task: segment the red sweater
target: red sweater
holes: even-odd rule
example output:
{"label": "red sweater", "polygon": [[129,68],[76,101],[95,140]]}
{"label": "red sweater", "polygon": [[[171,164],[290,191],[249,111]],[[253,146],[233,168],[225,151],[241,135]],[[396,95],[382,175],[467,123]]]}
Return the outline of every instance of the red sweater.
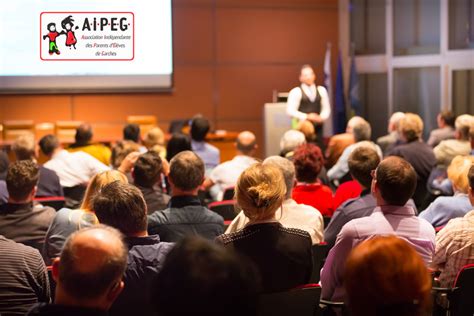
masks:
{"label": "red sweater", "polygon": [[331,217],[334,212],[333,198],[331,189],[329,187],[319,183],[313,184],[299,184],[295,186],[292,192],[292,197],[297,203],[301,204],[305,204],[313,207],[317,209],[323,216],[327,216]]}
{"label": "red sweater", "polygon": [[362,191],[362,189],[360,185],[357,181],[353,180],[351,180],[340,185],[336,191],[334,198],[334,209],[337,209],[341,204],[350,199],[359,197]]}

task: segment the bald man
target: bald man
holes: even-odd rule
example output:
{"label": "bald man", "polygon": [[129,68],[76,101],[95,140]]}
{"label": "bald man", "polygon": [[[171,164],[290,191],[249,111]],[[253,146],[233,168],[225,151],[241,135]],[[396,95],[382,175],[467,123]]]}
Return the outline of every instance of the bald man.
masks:
{"label": "bald man", "polygon": [[222,200],[223,194],[226,188],[235,186],[238,178],[243,171],[251,165],[257,162],[253,157],[258,147],[255,135],[249,131],[243,131],[238,136],[235,145],[238,154],[231,160],[225,162],[215,167],[202,186],[206,189],[210,189],[214,184],[215,186],[210,193],[215,200]]}
{"label": "bald man", "polygon": [[27,315],[106,315],[112,304],[124,288],[122,278],[127,262],[127,252],[120,233],[115,229],[103,225],[99,225],[78,231],[70,236],[66,242],[59,258],[54,260],[52,274],[57,284],[54,304],[37,304]]}
{"label": "bald man", "polygon": [[399,143],[400,143],[400,139],[397,131],[398,131],[399,122],[406,115],[402,112],[396,112],[392,114],[389,120],[388,127],[388,134],[384,136],[378,138],[376,142],[382,150],[384,154],[386,153]]}

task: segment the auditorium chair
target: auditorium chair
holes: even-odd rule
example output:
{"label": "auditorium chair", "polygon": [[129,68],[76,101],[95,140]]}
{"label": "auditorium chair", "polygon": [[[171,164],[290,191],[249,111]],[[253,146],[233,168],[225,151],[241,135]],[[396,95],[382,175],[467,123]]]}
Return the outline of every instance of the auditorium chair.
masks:
{"label": "auditorium chair", "polygon": [[45,206],[48,206],[53,208],[57,211],[64,207],[66,202],[65,197],[61,196],[56,196],[52,197],[35,197],[33,201],[37,202]]}
{"label": "auditorium chair", "polygon": [[474,315],[474,264],[468,264],[461,268],[457,275],[452,288],[433,287],[433,291],[434,295],[444,293],[447,295],[448,305],[445,311],[445,315],[456,316],[470,316]]}
{"label": "auditorium chair", "polygon": [[236,207],[236,203],[233,199],[229,201],[223,201],[213,202],[208,205],[208,208],[223,217],[225,221],[231,221],[235,218],[237,214]]}
{"label": "auditorium chair", "polygon": [[319,283],[320,279],[320,272],[324,264],[329,251],[329,247],[326,242],[322,242],[318,244],[314,244],[312,247],[312,253],[313,269],[310,281],[312,283]]}
{"label": "auditorium chair", "polygon": [[19,136],[28,135],[35,136],[35,128],[33,120],[9,120],[3,122],[3,141],[15,141]]}
{"label": "auditorium chair", "polygon": [[324,229],[325,228],[327,228],[331,220],[331,217],[329,216],[323,216]]}
{"label": "auditorium chair", "polygon": [[153,128],[157,126],[157,120],[156,116],[150,115],[129,115],[131,116],[127,116],[127,123],[131,124],[135,124],[139,125],[141,134],[142,139],[146,133]]}
{"label": "auditorium chair", "polygon": [[55,292],[56,286],[56,282],[53,277],[52,272],[52,266],[47,266],[47,271],[50,288],[50,291],[53,302],[54,304]]}
{"label": "auditorium chair", "polygon": [[76,129],[84,122],[80,121],[56,121],[55,128],[55,133],[59,141],[63,143],[74,143],[75,141],[75,137]]}
{"label": "auditorium chair", "polygon": [[259,298],[257,316],[285,316],[289,315],[306,316],[314,316],[316,314],[321,293],[321,287],[317,284],[310,284],[292,289],[288,291],[275,293],[261,294]]}
{"label": "auditorium chair", "polygon": [[235,191],[235,187],[233,186],[229,187],[228,187],[224,190],[223,197],[222,201],[232,200],[234,199]]}

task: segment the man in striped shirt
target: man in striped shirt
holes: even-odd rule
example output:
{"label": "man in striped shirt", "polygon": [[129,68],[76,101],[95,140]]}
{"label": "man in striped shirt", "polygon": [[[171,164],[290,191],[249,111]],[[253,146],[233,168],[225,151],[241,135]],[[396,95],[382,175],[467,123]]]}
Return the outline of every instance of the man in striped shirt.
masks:
{"label": "man in striped shirt", "polygon": [[[465,265],[474,263],[474,209],[463,217],[450,220],[446,226],[439,232],[436,238],[436,248],[433,260],[433,267],[442,271],[439,277],[440,285],[444,287],[448,287],[452,286],[457,275],[461,268]],[[468,176],[470,188],[469,191],[469,198],[472,205],[474,205],[474,166],[471,166]]]}
{"label": "man in striped shirt", "polygon": [[38,302],[43,302],[48,303],[50,300],[50,288],[46,268],[42,258],[38,250],[32,248],[8,239],[1,235],[0,237],[0,315],[24,315],[30,309],[32,305]]}

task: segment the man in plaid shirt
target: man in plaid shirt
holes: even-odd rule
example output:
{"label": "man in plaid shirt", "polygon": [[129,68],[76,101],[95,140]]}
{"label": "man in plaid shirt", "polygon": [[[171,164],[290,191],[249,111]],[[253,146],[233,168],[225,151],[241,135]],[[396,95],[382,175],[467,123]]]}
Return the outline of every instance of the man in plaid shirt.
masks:
{"label": "man in plaid shirt", "polygon": [[[460,269],[465,265],[474,263],[474,209],[463,217],[450,220],[446,226],[439,232],[436,238],[436,248],[433,260],[433,267],[442,271],[439,277],[440,285],[444,287],[451,287]],[[469,169],[468,178],[470,187],[469,192],[469,198],[472,205],[474,205],[474,165]]]}

